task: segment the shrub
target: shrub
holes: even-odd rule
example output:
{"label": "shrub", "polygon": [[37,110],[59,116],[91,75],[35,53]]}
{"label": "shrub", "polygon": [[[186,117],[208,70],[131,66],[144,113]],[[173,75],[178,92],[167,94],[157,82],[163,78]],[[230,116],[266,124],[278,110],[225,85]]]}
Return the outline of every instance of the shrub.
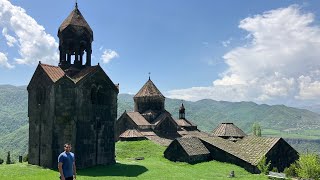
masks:
{"label": "shrub", "polygon": [[28,153],[27,155],[23,157],[23,162],[28,162]]}
{"label": "shrub", "polygon": [[291,177],[296,177],[298,176],[297,173],[298,166],[297,163],[292,163],[290,166],[284,169],[284,174],[285,172],[286,176]]}
{"label": "shrub", "polygon": [[279,172],[277,168],[278,167],[273,167],[271,171],[274,172]]}
{"label": "shrub", "polygon": [[1,157],[0,159],[0,164],[3,164],[4,162],[4,161]]}
{"label": "shrub", "polygon": [[270,169],[271,162],[270,160],[267,164],[267,161],[265,155],[260,161],[257,166],[261,173],[264,174],[268,174],[269,169]]}
{"label": "shrub", "polygon": [[307,178],[320,179],[320,159],[318,155],[311,153],[307,153],[309,154],[304,154],[300,155],[299,159],[298,159],[297,163],[299,167],[297,168],[296,169],[298,176],[302,178]]}
{"label": "shrub", "polygon": [[11,163],[10,151],[8,151],[7,157],[6,164],[11,164],[12,162]]}

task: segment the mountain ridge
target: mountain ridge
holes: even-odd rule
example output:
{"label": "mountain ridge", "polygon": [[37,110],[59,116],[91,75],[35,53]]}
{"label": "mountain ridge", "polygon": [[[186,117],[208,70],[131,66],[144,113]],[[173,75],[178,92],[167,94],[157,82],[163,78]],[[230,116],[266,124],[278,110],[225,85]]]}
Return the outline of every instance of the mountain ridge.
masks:
{"label": "mountain ridge", "polygon": [[[196,124],[201,131],[211,132],[220,122],[232,122],[244,131],[250,135],[251,129],[253,123],[259,123],[262,128],[262,134],[269,136],[281,136],[287,138],[320,139],[320,115],[311,111],[282,105],[270,105],[244,101],[240,102],[217,101],[209,99],[205,99],[194,102],[188,101],[183,101],[186,111],[186,118]],[[28,123],[27,107],[28,105],[28,94],[25,86],[0,85],[0,154],[9,150],[15,153],[23,154],[27,153]],[[133,95],[129,94],[119,94],[118,99],[118,117],[125,111],[133,111]],[[166,98],[165,108],[171,113],[174,118],[178,118],[179,110],[182,100]]]}

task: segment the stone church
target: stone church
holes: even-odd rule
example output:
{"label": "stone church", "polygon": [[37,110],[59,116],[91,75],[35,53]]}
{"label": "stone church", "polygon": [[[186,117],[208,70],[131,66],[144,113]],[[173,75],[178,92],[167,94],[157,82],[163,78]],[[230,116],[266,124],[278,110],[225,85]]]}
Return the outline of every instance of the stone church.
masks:
{"label": "stone church", "polygon": [[170,113],[165,109],[165,98],[150,78],[147,81],[134,97],[134,112],[129,112],[125,111],[119,118],[116,122],[116,132],[115,136],[117,140],[123,140],[148,139],[154,141],[163,145],[168,145],[175,138],[185,136],[208,136],[207,134],[197,129],[197,125],[186,119],[185,114],[185,108],[182,103],[179,112],[179,119],[174,119]]}
{"label": "stone church", "polygon": [[76,156],[76,164],[78,168],[84,168],[99,165],[115,164],[115,153],[114,126],[117,116],[117,97],[119,92],[118,85],[115,85],[104,71],[99,64],[94,66],[91,65],[91,60],[93,36],[93,32],[81,13],[76,3],[75,8],[63,22],[58,30],[60,58],[58,66],[47,65],[40,62],[35,71],[27,88],[28,92],[29,142],[29,163],[32,164],[50,168],[57,168],[57,157],[63,150],[63,145],[68,142],[71,143]]}

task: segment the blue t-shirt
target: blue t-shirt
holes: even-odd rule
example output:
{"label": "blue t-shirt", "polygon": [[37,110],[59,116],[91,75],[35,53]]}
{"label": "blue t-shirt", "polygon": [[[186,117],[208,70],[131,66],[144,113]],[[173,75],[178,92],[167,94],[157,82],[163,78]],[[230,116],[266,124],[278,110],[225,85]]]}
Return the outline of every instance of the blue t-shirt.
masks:
{"label": "blue t-shirt", "polygon": [[75,162],[74,153],[70,152],[69,153],[65,152],[63,152],[59,155],[58,159],[58,163],[60,162],[64,164],[62,166],[64,177],[72,177],[73,175],[73,163]]}

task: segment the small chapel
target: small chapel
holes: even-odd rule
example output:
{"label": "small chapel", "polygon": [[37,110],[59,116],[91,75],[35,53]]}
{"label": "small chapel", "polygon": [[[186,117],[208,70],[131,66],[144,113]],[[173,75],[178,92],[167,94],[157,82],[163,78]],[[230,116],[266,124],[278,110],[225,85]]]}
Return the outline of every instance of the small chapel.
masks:
{"label": "small chapel", "polygon": [[39,62],[27,88],[28,92],[29,141],[29,163],[49,168],[57,168],[57,157],[63,150],[64,143],[72,143],[72,150],[76,156],[76,163],[78,168],[85,168],[98,165],[106,165],[115,163],[115,151],[114,126],[117,116],[117,97],[119,92],[118,85],[114,84],[99,64],[93,66],[91,60],[93,36],[93,31],[81,13],[76,2],[76,5],[70,14],[63,22],[58,30],[59,46],[60,57],[58,66],[49,65]]}
{"label": "small chapel", "polygon": [[116,140],[121,140],[126,141],[135,140],[148,139],[160,144],[165,145],[169,145],[172,140],[178,137],[187,136],[207,136],[207,134],[198,130],[197,125],[186,119],[185,114],[185,108],[182,102],[179,112],[179,119],[174,119],[170,113],[165,109],[165,98],[150,78],[147,81],[143,86],[133,98],[134,102],[134,112],[129,112],[125,111],[119,118],[116,122],[116,132],[115,136]]}

